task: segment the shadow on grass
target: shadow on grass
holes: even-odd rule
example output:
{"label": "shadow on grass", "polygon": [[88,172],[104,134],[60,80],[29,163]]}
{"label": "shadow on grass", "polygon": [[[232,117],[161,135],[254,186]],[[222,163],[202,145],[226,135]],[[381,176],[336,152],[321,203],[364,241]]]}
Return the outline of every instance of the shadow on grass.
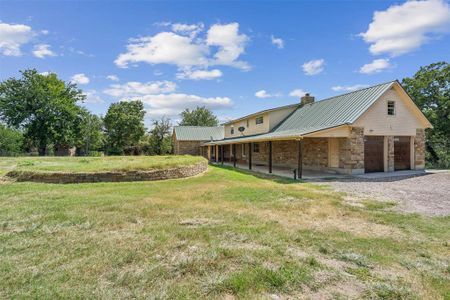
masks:
{"label": "shadow on grass", "polygon": [[249,175],[259,179],[269,180],[277,183],[284,184],[290,184],[303,183],[306,181],[302,180],[296,180],[289,178],[271,174],[266,174],[253,171],[249,170],[246,170],[225,165],[215,164],[210,164],[210,166],[214,166],[214,167],[222,169],[229,170],[242,174]]}

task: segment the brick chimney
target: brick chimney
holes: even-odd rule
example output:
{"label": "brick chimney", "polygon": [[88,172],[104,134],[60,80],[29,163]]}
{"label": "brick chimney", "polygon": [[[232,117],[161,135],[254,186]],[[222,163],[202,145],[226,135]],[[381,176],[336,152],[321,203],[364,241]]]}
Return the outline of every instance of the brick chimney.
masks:
{"label": "brick chimney", "polygon": [[309,95],[311,94],[307,93],[302,97],[301,98],[301,105],[303,106],[307,104],[313,103],[315,101],[315,97]]}

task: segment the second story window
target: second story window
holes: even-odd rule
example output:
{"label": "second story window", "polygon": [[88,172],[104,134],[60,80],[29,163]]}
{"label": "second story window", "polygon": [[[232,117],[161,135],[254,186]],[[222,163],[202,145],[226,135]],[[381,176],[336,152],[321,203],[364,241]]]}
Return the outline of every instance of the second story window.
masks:
{"label": "second story window", "polygon": [[388,101],[387,104],[387,114],[393,116],[396,114],[395,109],[395,101]]}
{"label": "second story window", "polygon": [[231,127],[230,133],[233,134],[234,134],[234,127]]}
{"label": "second story window", "polygon": [[261,124],[263,124],[263,116],[259,116],[261,117],[256,117],[255,121],[256,125]]}
{"label": "second story window", "polygon": [[249,125],[249,119],[247,119],[246,122],[246,126],[248,129]]}

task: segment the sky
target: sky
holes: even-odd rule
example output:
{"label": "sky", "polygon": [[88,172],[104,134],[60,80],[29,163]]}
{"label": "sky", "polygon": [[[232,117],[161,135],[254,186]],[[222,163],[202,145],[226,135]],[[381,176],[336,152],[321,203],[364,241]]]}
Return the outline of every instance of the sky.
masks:
{"label": "sky", "polygon": [[0,80],[20,76],[20,70],[35,68],[42,74],[55,73],[63,80],[77,84],[86,94],[84,106],[96,114],[104,115],[112,102],[139,99],[145,103],[147,127],[155,119],[168,116],[175,125],[179,120],[179,113],[186,108],[209,107],[222,122],[264,109],[295,103],[307,92],[316,97],[316,101],[376,84],[411,76],[422,67],[437,61],[450,61],[450,7],[448,1],[440,0],[419,1],[190,1],[0,1]]}

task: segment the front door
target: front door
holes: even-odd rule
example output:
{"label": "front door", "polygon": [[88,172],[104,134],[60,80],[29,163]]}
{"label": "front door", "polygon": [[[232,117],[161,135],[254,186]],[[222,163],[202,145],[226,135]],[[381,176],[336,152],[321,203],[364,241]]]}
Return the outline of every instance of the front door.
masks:
{"label": "front door", "polygon": [[395,138],[394,136],[394,169],[397,170],[407,170],[411,169],[410,158],[410,147],[411,143],[410,141],[410,137],[400,137],[396,136]]}
{"label": "front door", "polygon": [[373,172],[384,172],[384,136],[364,136],[364,164],[366,173]]}

